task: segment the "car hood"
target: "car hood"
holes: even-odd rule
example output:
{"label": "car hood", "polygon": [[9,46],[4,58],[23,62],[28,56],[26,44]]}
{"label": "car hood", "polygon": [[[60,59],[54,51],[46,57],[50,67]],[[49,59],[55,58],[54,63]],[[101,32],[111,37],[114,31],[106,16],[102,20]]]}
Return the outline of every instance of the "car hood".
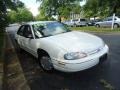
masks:
{"label": "car hood", "polygon": [[63,33],[58,35],[52,36],[46,38],[47,41],[57,45],[57,46],[61,46],[60,47],[68,52],[75,52],[77,51],[84,52],[88,53],[86,52],[90,52],[99,48],[103,47],[104,43],[103,44],[103,40],[98,37],[97,36],[82,32],[74,31],[70,31],[72,32]]}

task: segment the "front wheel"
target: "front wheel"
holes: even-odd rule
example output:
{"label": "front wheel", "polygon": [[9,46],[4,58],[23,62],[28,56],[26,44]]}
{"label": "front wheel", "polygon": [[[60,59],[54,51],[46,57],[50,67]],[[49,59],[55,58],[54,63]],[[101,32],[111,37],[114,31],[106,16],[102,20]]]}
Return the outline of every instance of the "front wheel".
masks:
{"label": "front wheel", "polygon": [[53,66],[51,62],[51,58],[49,56],[45,55],[40,57],[39,56],[39,61],[41,68],[45,71],[50,72],[48,71],[53,71]]}
{"label": "front wheel", "polygon": [[118,28],[120,26],[118,24],[114,24],[114,28]]}
{"label": "front wheel", "polygon": [[96,27],[99,28],[101,26],[98,24],[96,24]]}

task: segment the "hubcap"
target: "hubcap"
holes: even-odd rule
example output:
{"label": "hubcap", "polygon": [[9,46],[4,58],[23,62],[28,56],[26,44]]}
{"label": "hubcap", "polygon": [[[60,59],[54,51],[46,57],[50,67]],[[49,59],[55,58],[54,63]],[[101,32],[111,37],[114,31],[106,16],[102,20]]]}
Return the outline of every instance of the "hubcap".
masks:
{"label": "hubcap", "polygon": [[53,67],[52,66],[51,59],[49,57],[45,56],[43,56],[40,61],[41,63],[41,65],[43,68],[44,69],[48,71],[48,70],[52,70]]}

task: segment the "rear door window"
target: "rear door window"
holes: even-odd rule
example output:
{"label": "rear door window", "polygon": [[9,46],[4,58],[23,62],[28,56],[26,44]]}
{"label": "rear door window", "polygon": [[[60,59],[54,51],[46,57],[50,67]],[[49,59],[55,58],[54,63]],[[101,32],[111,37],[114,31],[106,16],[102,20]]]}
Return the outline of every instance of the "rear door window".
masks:
{"label": "rear door window", "polygon": [[23,34],[25,26],[23,24],[19,29],[17,33],[18,35],[23,36]]}
{"label": "rear door window", "polygon": [[33,37],[31,29],[29,25],[25,25],[23,33],[24,38],[25,37],[29,37],[27,36],[32,35]]}

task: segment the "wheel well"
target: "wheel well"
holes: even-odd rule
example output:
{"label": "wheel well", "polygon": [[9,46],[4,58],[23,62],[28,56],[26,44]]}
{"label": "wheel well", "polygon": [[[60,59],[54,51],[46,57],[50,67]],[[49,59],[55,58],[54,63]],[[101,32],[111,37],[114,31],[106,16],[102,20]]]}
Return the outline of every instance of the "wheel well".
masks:
{"label": "wheel well", "polygon": [[99,26],[101,25],[97,24],[96,23],[96,27],[98,25]]}
{"label": "wheel well", "polygon": [[50,56],[49,55],[46,51],[42,49],[38,49],[37,52],[39,58],[43,56],[44,55]]}
{"label": "wheel well", "polygon": [[114,25],[118,25],[119,28],[119,24],[118,23],[114,23]]}

